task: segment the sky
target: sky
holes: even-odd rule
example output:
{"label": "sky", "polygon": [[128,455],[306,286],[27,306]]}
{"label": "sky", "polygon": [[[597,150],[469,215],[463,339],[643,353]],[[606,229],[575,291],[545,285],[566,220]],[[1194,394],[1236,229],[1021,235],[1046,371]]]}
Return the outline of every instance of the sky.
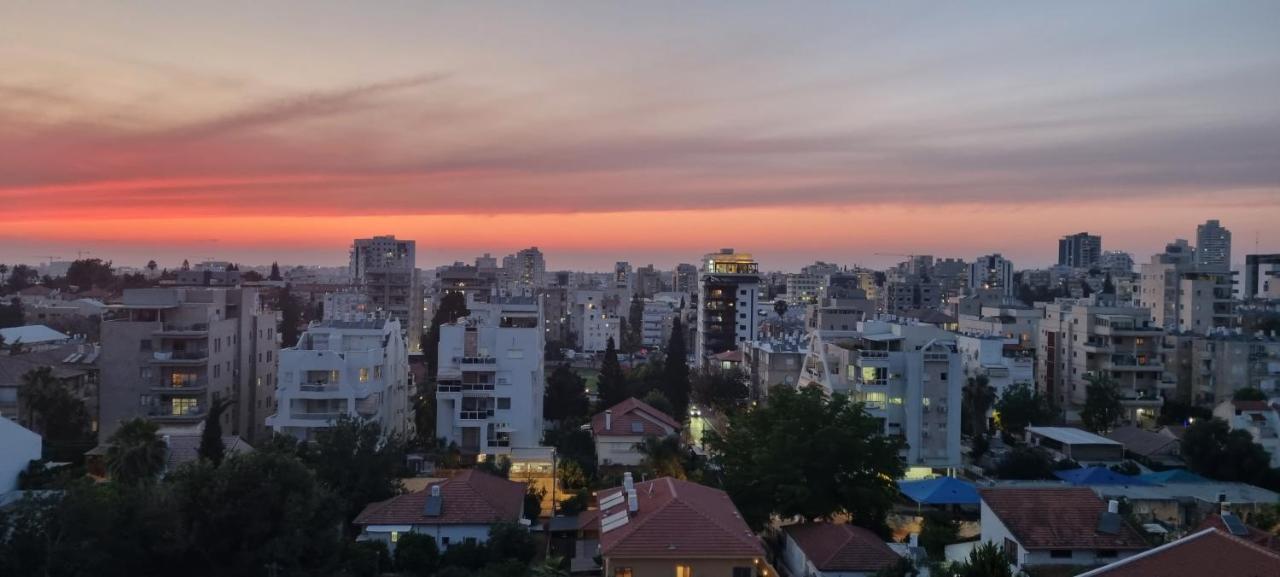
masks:
{"label": "sky", "polygon": [[1236,262],[1247,252],[1280,250],[1280,2],[697,2],[149,2],[0,0],[0,262],[30,262],[90,255],[129,265],[215,258],[249,263],[343,264],[351,239],[385,233],[416,240],[420,267],[539,246],[553,268],[604,269],[619,260],[669,267],[726,246],[753,253],[766,269],[793,269],[815,260],[881,266],[915,253],[966,258],[1000,251],[1020,268],[1052,264],[1059,236],[1081,231],[1103,235],[1104,249],[1131,251],[1141,261],[1174,238],[1194,238],[1196,224],[1215,217],[1234,232]]}

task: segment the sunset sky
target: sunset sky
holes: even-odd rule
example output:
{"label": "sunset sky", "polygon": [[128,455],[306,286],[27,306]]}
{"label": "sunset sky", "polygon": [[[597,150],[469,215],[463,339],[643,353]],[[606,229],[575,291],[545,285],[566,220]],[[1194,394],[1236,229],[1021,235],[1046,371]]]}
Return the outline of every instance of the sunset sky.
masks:
{"label": "sunset sky", "polygon": [[1104,248],[1132,251],[1140,261],[1176,237],[1193,238],[1196,223],[1216,217],[1235,233],[1235,261],[1255,249],[1280,253],[1280,2],[994,2],[988,3],[506,2],[73,2],[0,0],[0,262],[31,262],[85,252],[124,264],[216,258],[259,263],[341,264],[351,238],[386,233],[417,240],[420,267],[538,245],[553,268],[603,268],[618,260],[667,267],[729,245],[756,254],[766,269],[793,269],[814,259],[881,266],[900,259],[874,253],[922,253],[967,258],[999,250],[1023,268],[1051,263],[1059,236],[1084,230],[1103,235]]}

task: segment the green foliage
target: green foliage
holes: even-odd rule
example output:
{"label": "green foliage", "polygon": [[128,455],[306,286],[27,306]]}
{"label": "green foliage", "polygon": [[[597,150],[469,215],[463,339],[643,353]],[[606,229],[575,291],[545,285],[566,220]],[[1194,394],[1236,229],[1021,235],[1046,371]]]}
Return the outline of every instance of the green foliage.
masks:
{"label": "green foliage", "polygon": [[[38,277],[37,271],[33,268],[27,265],[21,264],[15,264],[9,271],[5,279],[5,286],[9,292],[17,292],[34,285]],[[0,328],[6,328],[3,324]]]}
{"label": "green foliage", "polygon": [[1254,527],[1274,534],[1280,527],[1280,504],[1271,504],[1269,505],[1259,505],[1257,509],[1248,515],[1247,522]]}
{"label": "green foliage", "polygon": [[646,436],[634,447],[642,456],[641,468],[647,472],[649,477],[662,477],[667,476],[679,479],[687,479],[685,463],[687,453],[681,445],[679,438],[672,436],[661,437],[651,436]]}
{"label": "green foliage", "polygon": [[69,387],[53,375],[52,368],[47,366],[30,370],[22,375],[18,391],[19,408],[26,417],[26,424],[32,430],[42,435],[45,455],[52,460],[80,462],[83,453],[94,445],[91,427],[91,418],[83,400]]}
{"label": "green foliage", "polygon": [[383,541],[371,540],[372,541],[346,542],[342,555],[342,567],[346,575],[353,577],[375,577],[394,568],[387,546]]}
{"label": "green foliage", "polygon": [[1080,414],[1083,423],[1088,430],[1098,433],[1104,433],[1110,431],[1120,420],[1123,415],[1123,409],[1118,388],[1106,375],[1087,375],[1086,399],[1085,404]]}
{"label": "green foliage", "polygon": [[693,397],[696,401],[714,409],[723,414],[729,414],[737,411],[749,400],[750,394],[749,378],[745,372],[737,368],[727,370],[712,368],[705,368],[694,373],[691,385]]}
{"label": "green foliage", "polygon": [[280,292],[278,298],[278,306],[281,313],[281,319],[278,331],[281,336],[281,347],[294,347],[297,343],[299,336],[299,329],[302,324],[303,308],[302,301],[292,294],[291,285],[286,284]]}
{"label": "green foliage", "polygon": [[1044,451],[1037,448],[1019,446],[1010,450],[997,465],[996,476],[1001,479],[1014,480],[1029,480],[1054,479],[1053,472],[1053,462]]}
{"label": "green foliage", "polygon": [[269,275],[267,278],[272,281],[282,281],[283,279],[277,262],[273,262],[271,266]]}
{"label": "green foliage", "polygon": [[109,446],[106,455],[106,468],[113,480],[126,485],[133,485],[155,480],[163,470],[168,449],[163,440],[158,435],[158,425],[144,419],[138,418],[123,422],[107,442]]}
{"label": "green foliage", "polygon": [[600,410],[611,407],[625,400],[629,396],[626,378],[617,357],[618,352],[611,336],[607,342],[597,383],[598,403]]}
{"label": "green foliage", "polygon": [[585,380],[572,369],[567,362],[558,365],[547,379],[543,411],[545,420],[558,421],[568,419],[583,419],[587,417],[590,408],[586,390]]}
{"label": "green foliage", "polygon": [[441,567],[454,567],[464,569],[471,573],[483,567],[489,559],[489,552],[485,544],[473,542],[464,542],[462,543],[454,543],[445,549],[442,555],[441,562]]}
{"label": "green foliage", "polygon": [[924,548],[932,560],[941,562],[945,557],[945,546],[957,542],[959,534],[959,521],[946,512],[932,510],[925,513],[919,538],[920,546]]}
{"label": "green foliage", "polygon": [[562,556],[551,555],[546,558],[544,562],[534,567],[531,573],[532,577],[569,577],[568,564],[568,560]]}
{"label": "green foliage", "polygon": [[975,377],[970,377],[962,390],[962,432],[977,437],[985,436],[987,428],[987,412],[992,406],[996,399],[996,390],[989,385],[989,381],[987,375],[979,375]]}
{"label": "green foliage", "polygon": [[400,493],[402,488],[398,479],[404,475],[405,451],[403,440],[394,434],[383,439],[381,427],[377,422],[360,420],[344,416],[330,427],[319,430],[310,446],[304,446],[298,455],[314,470],[318,480],[341,497],[342,518],[349,522],[369,503],[385,500]]}
{"label": "green foliage", "polygon": [[847,513],[854,523],[885,534],[884,518],[898,492],[893,480],[901,477],[905,468],[898,455],[904,444],[900,438],[883,436],[880,423],[868,415],[862,407],[840,393],[827,398],[821,389],[776,387],[770,393],[770,404],[732,416],[725,435],[708,434],[708,442],[723,473],[724,487],[751,527],[760,529],[772,515],[801,517],[807,520],[824,519],[840,513]]}
{"label": "green foliage", "polygon": [[957,577],[1014,577],[1010,562],[998,545],[992,542],[986,542],[974,548],[967,559],[953,568],[953,574]]}
{"label": "green foliage", "polygon": [[1169,399],[1165,401],[1157,420],[1158,425],[1184,425],[1191,420],[1212,419],[1212,412],[1207,408],[1176,400]]}
{"label": "green foliage", "polygon": [[641,400],[655,409],[669,415],[679,423],[680,415],[676,414],[675,410],[672,404],[660,390],[650,390]]}
{"label": "green foliage", "polygon": [[1002,429],[1009,434],[1021,435],[1029,425],[1039,426],[1051,424],[1057,417],[1057,412],[1050,401],[1029,384],[1021,383],[1007,387],[995,405]]}
{"label": "green foliage", "polygon": [[503,522],[493,524],[489,530],[489,538],[485,545],[490,559],[503,560],[515,560],[527,567],[537,552],[537,547],[532,535],[526,528],[516,523]]}
{"label": "green foliage", "polygon": [[534,521],[541,517],[542,507],[542,502],[547,493],[546,489],[539,487],[531,482],[527,488],[523,501],[523,514],[524,518]]}
{"label": "green foliage", "polygon": [[415,533],[403,533],[399,538],[396,544],[395,555],[395,568],[403,574],[419,577],[429,577],[435,573],[440,561],[440,554],[434,538],[428,535]]}
{"label": "green foliage", "polygon": [[113,285],[115,278],[110,261],[104,261],[96,258],[75,260],[69,266],[65,275],[65,282],[82,290],[93,288],[107,288]]}
{"label": "green foliage", "polygon": [[688,353],[686,345],[683,324],[679,313],[673,318],[672,331],[665,352],[664,377],[662,383],[662,392],[671,403],[676,415],[677,421],[683,422],[684,417],[687,413],[691,386],[687,359]]}
{"label": "green foliage", "polygon": [[1269,455],[1263,447],[1253,442],[1251,435],[1246,431],[1241,430],[1231,431],[1226,422],[1216,418],[1198,421],[1186,429],[1181,445],[1181,453],[1191,470],[1203,476],[1223,481],[1234,481],[1267,486],[1272,478]]}
{"label": "green foliage", "polygon": [[626,353],[635,353],[642,348],[642,332],[644,301],[636,294],[631,300],[627,318],[623,319],[621,334],[621,350]]}
{"label": "green foliage", "polygon": [[787,311],[789,307],[787,301],[783,299],[777,299],[774,303],[773,308],[776,314],[780,319],[784,316]]}
{"label": "green foliage", "polygon": [[233,403],[228,399],[222,399],[214,402],[205,418],[205,425],[201,435],[201,440],[198,450],[199,457],[207,460],[216,467],[221,463],[225,455],[225,447],[222,441],[222,430],[221,423],[223,414]]}
{"label": "green foliage", "polygon": [[1236,390],[1233,394],[1233,400],[1238,401],[1264,401],[1268,400],[1267,394],[1257,388],[1249,387]]}
{"label": "green foliage", "polygon": [[591,478],[595,473],[597,465],[594,440],[589,430],[583,430],[571,423],[562,423],[559,427],[545,432],[544,445],[555,447],[561,466],[570,461],[574,462],[584,473],[586,477]]}
{"label": "green foliage", "polygon": [[908,557],[900,557],[892,564],[881,569],[874,574],[874,577],[917,577],[919,572],[914,563]]}
{"label": "green foliage", "polygon": [[23,326],[25,322],[23,307],[20,299],[15,297],[7,304],[0,304],[0,328],[7,328]]}
{"label": "green foliage", "polygon": [[487,459],[478,463],[475,468],[479,471],[505,479],[509,477],[512,466],[510,458],[505,455],[500,455],[495,458]]}

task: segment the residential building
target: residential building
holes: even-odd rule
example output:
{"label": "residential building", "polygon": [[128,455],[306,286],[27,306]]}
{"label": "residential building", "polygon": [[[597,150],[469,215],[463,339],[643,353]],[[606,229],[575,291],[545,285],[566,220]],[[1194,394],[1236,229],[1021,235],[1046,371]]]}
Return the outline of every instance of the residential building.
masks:
{"label": "residential building", "polygon": [[100,441],[109,437],[121,421],[140,416],[174,428],[198,427],[211,403],[226,399],[234,401],[223,417],[223,432],[253,441],[266,435],[265,416],[271,413],[276,385],[279,339],[276,329],[279,313],[264,307],[255,288],[172,287],[124,290],[123,304],[112,307],[112,315],[101,323],[102,344],[98,364],[100,372]]}
{"label": "residential building", "polygon": [[881,288],[878,312],[893,315],[902,315],[912,310],[929,309],[938,309],[942,306],[944,292],[941,285],[928,276],[912,274],[900,275],[890,275],[885,285]]}
{"label": "residential building", "polygon": [[1176,384],[1177,398],[1189,402],[1212,405],[1219,401],[1231,398],[1235,391],[1244,388],[1255,388],[1271,394],[1280,393],[1280,337],[1264,334],[1251,335],[1219,331],[1208,335],[1178,334],[1167,336],[1164,350],[1165,380]]}
{"label": "residential building", "polygon": [[754,339],[763,316],[759,315],[758,306],[760,282],[758,264],[749,253],[736,253],[730,247],[717,252],[705,255],[698,276],[698,312],[695,351],[697,362],[701,364],[712,355],[737,348],[739,343]]}
{"label": "residential building", "polygon": [[1106,251],[1101,254],[1098,265],[1103,271],[1108,272],[1117,277],[1122,276],[1128,276],[1133,274],[1135,262],[1131,254],[1123,251]]}
{"label": "residential building", "polygon": [[1019,304],[980,304],[976,312],[967,313],[962,310],[957,314],[958,332],[965,334],[997,336],[1012,340],[1018,347],[1035,349],[1038,325],[1043,313],[1039,310]]}
{"label": "residential building", "polygon": [[1246,299],[1280,299],[1280,254],[1253,254],[1246,255],[1245,268],[1245,280],[1242,289],[1242,297]]}
{"label": "residential building", "polygon": [[1062,237],[1059,241],[1058,264],[1064,266],[1075,268],[1088,268],[1098,265],[1102,254],[1102,241],[1100,236],[1084,232],[1075,234]]}
{"label": "residential building", "polygon": [[469,315],[454,323],[441,326],[438,354],[437,409],[436,436],[448,443],[457,443],[463,452],[474,455],[512,455],[513,449],[539,447],[543,430],[542,409],[545,386],[544,363],[544,332],[539,299],[532,297],[496,297],[493,303],[468,303]]}
{"label": "residential building", "polygon": [[[1248,542],[1240,537],[1215,528],[1208,528],[1177,540],[1081,574],[1080,577],[1199,577],[1211,575],[1227,575],[1252,576],[1274,575],[1280,570],[1280,554]],[[1239,520],[1234,519],[1231,526],[1244,526]]]}
{"label": "residential building", "polygon": [[[1020,384],[1034,385],[1034,349],[1022,346],[1016,338],[991,335],[970,335],[960,334],[955,337],[956,347],[965,379],[985,377],[988,385],[995,390],[997,399],[1010,386]],[[994,417],[993,409],[988,409],[988,417]]]}
{"label": "residential building", "polygon": [[465,294],[467,301],[488,302],[491,295],[497,292],[499,283],[496,268],[480,267],[468,265],[459,262],[453,264],[437,268],[435,286],[432,298],[433,302],[439,303],[445,294],[453,292]]}
{"label": "residential building", "polygon": [[357,318],[364,318],[372,316],[374,308],[371,304],[369,296],[364,292],[353,290],[342,290],[323,293],[322,300],[322,313],[323,320],[339,320]]}
{"label": "residential building", "polygon": [[820,522],[805,522],[782,527],[783,539],[782,562],[790,575],[801,577],[874,577],[878,572],[899,562],[903,558],[874,533],[867,529],[846,523]]}
{"label": "residential building", "polygon": [[576,290],[573,295],[573,311],[571,315],[573,327],[573,333],[577,336],[579,349],[583,352],[594,353],[606,350],[608,340],[612,338],[616,346],[620,345],[621,318],[609,312],[608,296],[605,290]]}
{"label": "residential building", "polygon": [[398,240],[393,235],[354,240],[351,248],[349,269],[353,283],[368,295],[373,312],[382,312],[398,321],[406,339],[410,352],[420,352],[420,341],[424,327],[422,307],[422,293],[418,271],[416,267],[416,242],[411,240]]}
{"label": "residential building", "polygon": [[969,264],[962,259],[952,258],[938,258],[933,263],[931,276],[933,281],[937,283],[941,291],[940,298],[957,297],[965,293],[965,288],[967,284],[970,270]]}
{"label": "residential building", "polygon": [[1013,264],[998,253],[978,257],[968,265],[967,286],[969,294],[975,294],[979,292],[989,292],[1007,296],[1014,295]]}
{"label": "residential building", "polygon": [[1161,463],[1169,466],[1173,466],[1181,463],[1180,454],[1180,439],[1166,432],[1151,431],[1132,426],[1122,426],[1114,429],[1107,434],[1107,438],[1122,444],[1126,455],[1133,456],[1152,463]]}
{"label": "residential building", "polygon": [[669,415],[636,398],[629,398],[593,416],[590,425],[595,444],[598,465],[607,465],[638,466],[645,456],[635,447],[647,437],[666,437],[677,435],[681,428],[679,423]]}
{"label": "residential building", "polygon": [[543,253],[536,247],[530,247],[504,257],[501,272],[505,293],[514,296],[531,296],[534,291],[545,286],[546,265]]}
{"label": "residential building", "polygon": [[876,312],[876,307],[875,303],[864,298],[847,298],[845,299],[827,299],[818,304],[811,305],[806,308],[806,326],[809,331],[819,330],[824,331],[842,331],[855,330],[858,323],[875,318]]}
{"label": "residential building", "polygon": [[1203,271],[1229,272],[1231,263],[1231,232],[1222,226],[1217,219],[1208,220],[1203,224],[1197,226],[1196,245],[1196,269]]}
{"label": "residential building", "polygon": [[1280,497],[1276,492],[1242,483],[1222,482],[1201,478],[1181,468],[1161,473],[1141,475],[1138,483],[1102,484],[1087,487],[1104,500],[1117,500],[1126,503],[1133,519],[1139,523],[1157,522],[1175,531],[1193,530],[1203,522],[1217,516],[1229,506],[1231,510],[1252,513],[1270,509]]}
{"label": "residential building", "polygon": [[772,572],[763,565],[766,549],[750,529],[727,495],[722,491],[690,482],[666,477],[638,483],[633,482],[627,472],[623,486],[599,492],[600,555],[603,561],[602,575],[616,577],[684,577],[723,575],[738,577],[769,577]]}
{"label": "residential building", "polygon": [[42,459],[43,442],[40,435],[23,427],[10,419],[0,416],[0,498],[11,491],[18,490],[18,480],[21,473],[26,470],[30,463]]}
{"label": "residential building", "polygon": [[1069,459],[1086,466],[1093,464],[1115,464],[1125,460],[1125,447],[1121,443],[1081,429],[1069,427],[1031,426],[1026,429],[1026,441],[1028,445],[1044,448],[1060,460]]}
{"label": "residential building", "polygon": [[570,340],[572,333],[573,308],[572,293],[571,289],[561,286],[553,286],[541,290],[541,296],[543,309],[545,336],[546,341],[560,343],[562,347],[572,347]]}
{"label": "residential building", "polygon": [[1204,334],[1218,328],[1229,328],[1237,324],[1234,299],[1234,273],[1226,269],[1212,267],[1205,269],[1198,266],[1198,252],[1184,240],[1179,239],[1167,245],[1164,253],[1153,255],[1149,263],[1142,265],[1141,288],[1138,298],[1139,304],[1151,310],[1156,324],[1168,330],[1187,331]]}
{"label": "residential building", "polygon": [[182,286],[231,287],[240,285],[240,271],[232,263],[224,261],[207,261],[196,264],[194,268],[184,267],[176,272],[176,279],[174,284]]}
{"label": "residential building", "polygon": [[490,528],[497,523],[518,523],[523,517],[523,504],[526,491],[526,483],[512,481],[471,469],[465,469],[446,479],[432,483],[425,490],[398,495],[387,500],[367,505],[353,522],[362,530],[358,539],[381,542],[393,552],[401,535],[412,533],[430,536],[442,552],[455,545],[483,543],[488,540]]}
{"label": "residential building", "polygon": [[669,340],[673,319],[679,312],[681,295],[677,293],[659,293],[652,298],[645,301],[643,306],[641,331],[642,343],[645,347],[656,348],[662,348],[666,346]]}
{"label": "residential building", "polygon": [[414,393],[408,370],[408,352],[399,324],[395,319],[362,317],[349,320],[329,320],[313,322],[300,338],[297,346],[280,351],[279,384],[276,391],[277,402],[275,414],[267,418],[267,424],[277,433],[286,434],[302,440],[311,440],[317,432],[331,426],[336,419],[346,416],[379,423],[385,435],[412,436],[414,423],[411,399]]}
{"label": "residential building", "polygon": [[798,274],[787,274],[785,278],[786,294],[786,300],[789,305],[800,306],[817,303],[826,277],[821,275],[800,273]]}
{"label": "residential building", "polygon": [[72,343],[74,339],[69,335],[62,333],[44,325],[26,325],[0,329],[0,341],[9,346],[20,344],[23,350],[36,352],[58,348]]}
{"label": "residential building", "polygon": [[924,469],[961,467],[960,438],[960,405],[964,381],[963,368],[957,351],[954,333],[929,325],[893,323],[882,321],[863,321],[852,331],[813,331],[810,335],[809,351],[800,378],[800,385],[818,385],[830,392],[843,393],[862,403],[870,414],[884,423],[884,434],[903,437],[907,445],[902,455],[909,467]]}
{"label": "residential building", "polygon": [[1213,416],[1226,422],[1232,431],[1241,430],[1248,432],[1252,437],[1254,442],[1262,446],[1270,455],[1272,468],[1280,468],[1280,409],[1266,401],[1252,401],[1224,400],[1213,409]]}
{"label": "residential building", "polygon": [[620,261],[615,264],[613,282],[612,288],[624,290],[629,293],[634,290],[634,278],[632,265],[625,261]]}
{"label": "residential building", "polygon": [[678,264],[673,274],[673,291],[686,294],[693,294],[698,292],[697,289],[698,267],[692,264],[682,263]]}
{"label": "residential building", "polygon": [[91,429],[96,433],[98,425],[98,388],[99,384],[97,364],[99,350],[97,345],[82,343],[45,348],[37,351],[27,351],[17,354],[0,354],[0,415],[10,419],[25,427],[33,426],[22,418],[24,416],[19,404],[18,392],[23,382],[23,377],[31,371],[48,367],[54,379],[82,400],[92,420]]}
{"label": "residential building", "polygon": [[807,340],[799,335],[789,335],[776,338],[761,339],[744,342],[741,346],[743,370],[747,373],[752,393],[752,400],[767,400],[769,390],[774,386],[796,387],[800,381],[801,372],[807,352]]}
{"label": "residential building", "polygon": [[663,290],[663,285],[659,273],[651,263],[636,270],[635,275],[635,290],[636,294],[643,298],[650,298]]}
{"label": "residential building", "polygon": [[978,489],[980,497],[981,541],[993,543],[1001,547],[1015,569],[1059,565],[1085,566],[1096,565],[1130,557],[1148,548],[1138,532],[1120,515],[1116,501],[1105,502],[1088,488],[1022,488],[998,487]]}
{"label": "residential building", "polygon": [[1068,420],[1076,409],[1083,406],[1086,398],[1087,377],[1094,375],[1109,378],[1119,389],[1128,420],[1136,422],[1141,418],[1153,418],[1163,404],[1163,398],[1174,386],[1163,379],[1162,351],[1164,331],[1151,323],[1151,313],[1147,309],[1101,305],[1097,299],[1059,299],[1044,306],[1044,317],[1039,321],[1036,361],[1038,388],[1059,406],[1068,410]]}

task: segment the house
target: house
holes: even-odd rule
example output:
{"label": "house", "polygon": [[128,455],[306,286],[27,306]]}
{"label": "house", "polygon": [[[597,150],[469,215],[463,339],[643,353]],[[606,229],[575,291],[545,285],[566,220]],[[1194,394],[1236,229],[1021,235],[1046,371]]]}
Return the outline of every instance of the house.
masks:
{"label": "house", "polygon": [[1213,416],[1226,421],[1231,430],[1244,430],[1252,436],[1254,442],[1262,446],[1271,456],[1271,468],[1280,468],[1280,411],[1266,401],[1249,401],[1227,400],[1214,407]]}
{"label": "house", "polygon": [[1246,524],[1238,516],[1225,510],[1219,514],[1207,516],[1195,531],[1213,528],[1267,549],[1280,555],[1280,536]]}
{"label": "house", "polygon": [[48,366],[53,377],[84,401],[93,421],[92,426],[96,429],[96,419],[98,410],[97,367],[98,350],[96,346],[85,344],[71,344],[18,354],[0,355],[0,415],[21,421],[21,413],[18,400],[18,391],[27,372]]}
{"label": "house", "polygon": [[772,572],[763,563],[765,552],[762,542],[754,535],[725,492],[691,482],[665,477],[635,484],[627,473],[622,487],[602,491],[598,494],[600,514],[600,551],[604,567],[602,575],[609,577],[691,577],[699,576],[770,577]]}
{"label": "house", "polygon": [[19,425],[13,421],[0,416],[0,495],[18,489],[18,475],[27,468],[30,462],[41,459],[42,453],[42,440],[41,436]]}
{"label": "house", "polygon": [[980,489],[981,505],[981,541],[1000,545],[1015,567],[1055,565],[1096,565],[1129,557],[1147,548],[1141,537],[1118,513],[1118,501],[1105,502],[1090,489],[1079,487],[1001,487]]}
{"label": "house", "polygon": [[677,434],[680,429],[679,423],[665,413],[635,398],[629,398],[593,416],[591,425],[599,465],[616,465],[635,466],[641,463],[643,456],[634,446],[648,436],[663,437]]}
{"label": "house", "polygon": [[1116,441],[1074,427],[1045,427],[1033,426],[1026,429],[1026,440],[1028,444],[1045,448],[1060,459],[1071,459],[1083,465],[1096,463],[1105,464],[1119,463],[1124,460],[1124,445]]}
{"label": "house", "polygon": [[[202,435],[166,435],[165,440],[168,448],[165,471],[170,472],[174,471],[181,465],[189,462],[196,461],[199,457],[199,449],[202,439]],[[221,437],[225,456],[245,454],[255,450],[237,435]]]}
{"label": "house", "polygon": [[466,470],[454,476],[429,485],[425,491],[404,494],[366,506],[353,523],[361,528],[360,540],[379,540],[393,549],[401,534],[412,532],[431,536],[441,549],[463,542],[483,542],[487,540],[490,526],[500,523],[517,523],[522,517],[526,485],[474,470]]}
{"label": "house", "polygon": [[72,337],[44,325],[36,324],[0,329],[0,337],[5,344],[12,345],[20,342],[23,347],[32,350],[45,350],[49,348],[67,344],[72,341]]}
{"label": "house", "polygon": [[1175,463],[1180,461],[1180,439],[1171,433],[1163,432],[1154,432],[1131,426],[1121,426],[1112,431],[1106,437],[1123,445],[1126,452],[1133,456],[1138,457],[1150,462]]}
{"label": "house", "polygon": [[1280,574],[1280,554],[1241,539],[1215,528],[1207,528],[1191,535],[1080,575],[1080,577],[1198,577],[1211,575],[1249,577],[1262,577]]}
{"label": "house", "polygon": [[864,528],[849,524],[818,522],[796,524],[783,527],[784,547],[782,558],[783,564],[792,577],[869,577],[884,568],[897,562],[901,557],[875,534]]}

